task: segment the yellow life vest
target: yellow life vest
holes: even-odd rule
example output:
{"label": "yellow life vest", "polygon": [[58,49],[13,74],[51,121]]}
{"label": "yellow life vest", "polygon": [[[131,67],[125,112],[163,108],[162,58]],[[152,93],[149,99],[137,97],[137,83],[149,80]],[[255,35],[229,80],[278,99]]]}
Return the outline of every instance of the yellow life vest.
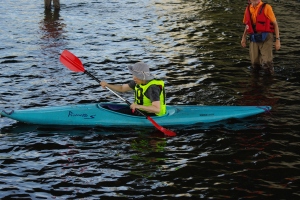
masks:
{"label": "yellow life vest", "polygon": [[165,114],[166,114],[166,107],[165,94],[164,83],[162,80],[158,80],[154,79],[145,84],[146,85],[141,84],[137,84],[135,87],[135,103],[139,105],[149,106],[153,104],[152,103],[150,99],[146,97],[145,93],[149,87],[149,86],[154,85],[156,85],[160,87],[161,88],[160,99],[160,112],[158,113],[154,113],[158,116],[161,116]]}

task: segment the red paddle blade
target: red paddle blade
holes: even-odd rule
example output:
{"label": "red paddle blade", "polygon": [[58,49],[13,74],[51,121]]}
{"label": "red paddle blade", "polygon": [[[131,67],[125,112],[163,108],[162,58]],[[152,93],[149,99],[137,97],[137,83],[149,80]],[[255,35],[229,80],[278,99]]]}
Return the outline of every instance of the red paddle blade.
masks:
{"label": "red paddle blade", "polygon": [[147,116],[147,118],[157,129],[165,134],[165,135],[170,136],[176,136],[176,133],[163,127],[159,125],[149,116]]}
{"label": "red paddle blade", "polygon": [[75,72],[84,72],[85,70],[83,65],[81,61],[73,54],[69,51],[68,50],[64,50],[61,54],[60,56],[60,60],[66,67]]}

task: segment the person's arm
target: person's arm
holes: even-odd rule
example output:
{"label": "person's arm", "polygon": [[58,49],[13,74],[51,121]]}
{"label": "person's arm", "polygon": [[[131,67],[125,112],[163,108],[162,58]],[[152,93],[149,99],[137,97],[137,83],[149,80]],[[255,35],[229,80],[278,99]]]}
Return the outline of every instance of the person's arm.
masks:
{"label": "person's arm", "polygon": [[130,108],[134,110],[136,109],[140,109],[147,112],[152,113],[159,113],[160,111],[160,101],[156,101],[152,102],[152,105],[148,106],[139,105],[134,103],[131,104]]}
{"label": "person's arm", "polygon": [[247,26],[245,26],[244,33],[243,32],[241,43],[242,47],[246,48],[244,47],[246,47],[247,33]]}
{"label": "person's arm", "polygon": [[273,21],[275,22],[272,22],[274,26],[275,40],[275,50],[279,50],[281,46],[280,39],[279,29],[277,21]]}
{"label": "person's arm", "polygon": [[280,40],[279,27],[274,13],[272,7],[268,4],[266,5],[265,14],[270,20],[273,24],[274,28],[275,40],[275,50],[279,50],[281,45],[280,44]]}
{"label": "person's arm", "polygon": [[248,5],[245,9],[243,19],[243,24],[245,24],[245,26],[241,41],[241,45],[244,49],[247,45],[246,43],[247,37],[247,29],[248,19],[249,21],[251,17],[250,15],[250,11]]}
{"label": "person's arm", "polygon": [[101,81],[100,84],[103,88],[109,87],[107,88],[111,88],[109,89],[119,92],[126,92],[132,90],[132,88],[130,88],[128,84],[118,85],[109,84],[105,81]]}

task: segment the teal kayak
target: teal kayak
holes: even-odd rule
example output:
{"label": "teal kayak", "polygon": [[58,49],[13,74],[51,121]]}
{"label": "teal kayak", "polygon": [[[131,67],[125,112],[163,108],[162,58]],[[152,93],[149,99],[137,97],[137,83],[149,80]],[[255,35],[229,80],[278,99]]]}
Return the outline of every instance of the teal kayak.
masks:
{"label": "teal kayak", "polygon": [[[106,103],[92,103],[90,104],[85,104],[62,106],[45,107],[20,110],[14,110],[8,111],[4,110],[0,112],[1,116],[13,119],[21,122],[30,124],[47,125],[80,126],[92,126],[115,127],[153,127],[153,124],[143,116],[136,116],[124,114],[116,111],[127,106],[126,104]],[[188,105],[169,105],[167,108],[167,114],[163,116],[157,116],[151,117],[161,126],[173,127],[215,122],[233,118],[244,118],[265,112],[270,110],[271,106],[210,106]]]}

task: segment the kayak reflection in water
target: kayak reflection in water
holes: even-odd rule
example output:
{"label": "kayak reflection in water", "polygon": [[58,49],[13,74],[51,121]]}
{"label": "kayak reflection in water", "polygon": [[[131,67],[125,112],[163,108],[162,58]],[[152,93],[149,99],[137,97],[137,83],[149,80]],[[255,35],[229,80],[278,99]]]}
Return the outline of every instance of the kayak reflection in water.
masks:
{"label": "kayak reflection in water", "polygon": [[129,81],[129,83],[121,85],[109,84],[105,81],[101,81],[100,84],[103,88],[107,87],[114,91],[121,92],[134,91],[135,97],[134,103],[124,109],[119,110],[117,111],[122,113],[135,115],[141,115],[135,110],[137,109],[141,111],[148,116],[160,116],[166,114],[166,106],[165,95],[164,82],[161,80],[155,79],[153,75],[150,73],[149,66],[143,62],[139,62],[135,64],[128,67],[129,70],[133,76],[133,80]]}

